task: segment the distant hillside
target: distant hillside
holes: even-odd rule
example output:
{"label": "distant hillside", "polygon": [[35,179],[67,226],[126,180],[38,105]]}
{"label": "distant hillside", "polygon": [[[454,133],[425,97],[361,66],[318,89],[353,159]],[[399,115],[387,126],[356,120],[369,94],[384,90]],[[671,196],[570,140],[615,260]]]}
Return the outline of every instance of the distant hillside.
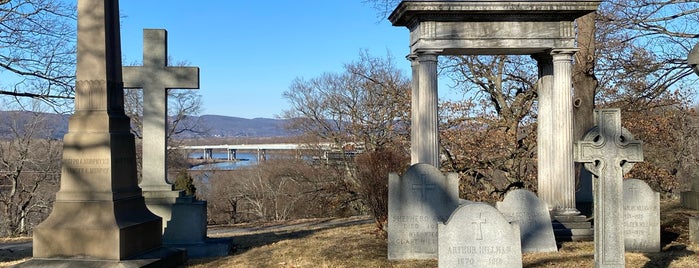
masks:
{"label": "distant hillside", "polygon": [[282,137],[292,135],[283,127],[287,120],[263,118],[248,119],[236,117],[213,115],[203,115],[200,118],[208,129],[208,136],[219,137]]}
{"label": "distant hillside", "polygon": [[[198,117],[191,117],[190,120],[200,120],[203,128],[209,131],[202,135],[195,135],[198,137],[284,137],[293,135],[283,127],[287,120],[277,119],[261,118],[249,119],[234,117],[214,115],[205,115]],[[31,119],[34,113],[28,112],[0,111],[0,138],[12,138],[12,124],[19,126],[26,125]],[[41,134],[44,137],[62,139],[68,130],[68,119],[69,115],[63,115],[43,113],[38,115],[43,116],[47,131]],[[185,134],[185,138],[194,136]]]}

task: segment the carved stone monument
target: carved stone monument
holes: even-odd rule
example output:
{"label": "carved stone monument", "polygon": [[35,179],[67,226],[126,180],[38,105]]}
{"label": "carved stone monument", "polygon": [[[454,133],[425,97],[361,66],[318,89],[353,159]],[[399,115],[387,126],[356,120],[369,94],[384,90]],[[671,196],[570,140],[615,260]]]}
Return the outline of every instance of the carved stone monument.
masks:
{"label": "carved stone monument", "polygon": [[134,136],[130,132],[130,120],[124,113],[118,0],[78,0],[78,23],[77,72],[74,115],[70,117],[69,131],[64,138],[61,184],[53,209],[49,217],[34,229],[33,240],[33,259],[19,267],[88,267],[108,267],[112,266],[135,267],[150,265],[161,267],[175,266],[185,261],[183,252],[169,251],[161,247],[161,219],[146,208],[137,180]]}
{"label": "carved stone monument", "polygon": [[166,133],[168,129],[167,108],[167,90],[172,89],[199,89],[199,69],[195,67],[176,67],[168,66],[167,40],[167,31],[162,29],[143,29],[143,66],[124,66],[123,71],[124,88],[143,89],[143,150],[142,179],[139,185],[142,189],[148,209],[163,219],[163,244],[179,248],[187,248],[188,256],[196,257],[224,256],[228,254],[230,246],[227,240],[215,241],[207,238],[207,202],[189,197],[182,196],[182,191],[173,191],[173,185],[167,181],[167,138]]}
{"label": "carved stone monument", "polygon": [[517,222],[520,228],[521,248],[522,252],[555,252],[558,250],[555,239],[549,211],[545,203],[540,200],[534,193],[523,189],[518,189],[513,191],[508,192],[502,202],[497,202],[496,207],[505,217],[510,222]]}
{"label": "carved stone monument", "polygon": [[652,190],[644,181],[636,179],[625,179],[623,183],[624,221],[624,230],[625,250],[629,252],[660,252],[661,247],[660,234],[660,198],[659,193]]}
{"label": "carved stone monument", "polygon": [[437,222],[445,222],[458,205],[458,177],[452,173],[445,176],[436,168],[427,164],[417,164],[410,167],[401,178],[396,174],[389,174],[388,226],[388,259],[392,260],[409,259],[427,259],[436,258],[438,246],[437,239]]}
{"label": "carved stone monument", "polygon": [[438,55],[532,55],[539,64],[539,75],[538,150],[538,193],[555,215],[563,215],[558,220],[585,220],[584,216],[580,218],[575,205],[575,183],[572,144],[572,56],[576,52],[574,20],[596,10],[601,1],[591,0],[534,1],[524,0],[513,1],[503,0],[487,1],[477,0],[403,0],[388,18],[393,25],[407,27],[410,31],[408,59],[412,61],[413,82],[412,86],[411,163],[425,163],[439,167],[437,70]]}
{"label": "carved stone monument", "polygon": [[[681,195],[681,202],[682,206],[696,210],[699,210],[699,175],[695,173],[691,180],[691,187],[690,191],[682,192]],[[688,63],[697,75],[699,75],[699,42],[690,52],[688,56]]]}
{"label": "carved stone monument", "polygon": [[595,261],[596,267],[625,267],[624,254],[625,250],[624,246],[623,217],[624,213],[623,206],[623,174],[628,172],[632,168],[633,163],[643,161],[642,142],[637,140],[621,125],[621,113],[619,109],[603,109],[595,111],[597,126],[590,130],[581,140],[575,144],[575,158],[577,162],[584,163],[585,168],[593,174],[595,227],[594,231],[595,249]]}
{"label": "carved stone monument", "polygon": [[439,251],[438,267],[442,268],[457,267],[501,267],[505,268],[522,267],[522,254],[520,242],[520,231],[517,223],[511,223],[496,209],[486,203],[473,203],[459,206],[450,217],[447,223],[438,223]]}

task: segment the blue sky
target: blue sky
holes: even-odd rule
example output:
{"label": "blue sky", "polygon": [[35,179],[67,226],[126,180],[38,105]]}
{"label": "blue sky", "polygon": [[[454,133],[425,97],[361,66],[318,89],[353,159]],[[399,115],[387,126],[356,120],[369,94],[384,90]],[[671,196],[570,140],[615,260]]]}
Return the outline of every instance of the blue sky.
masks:
{"label": "blue sky", "polygon": [[408,52],[408,30],[403,27],[394,27],[385,19],[378,19],[376,10],[358,0],[279,0],[257,1],[221,0],[199,1],[149,1],[121,0],[120,5],[122,20],[122,53],[125,65],[142,61],[142,32],[143,28],[156,29],[166,29],[168,33],[168,46],[171,63],[186,61],[192,66],[200,67],[201,94],[203,98],[204,109],[201,114],[212,114],[250,118],[262,117],[273,118],[289,107],[282,94],[296,77],[308,79],[320,76],[323,72],[341,72],[344,64],[357,60],[361,49],[368,49],[373,56],[386,56],[389,52],[406,75],[410,74],[410,64],[404,57]]}

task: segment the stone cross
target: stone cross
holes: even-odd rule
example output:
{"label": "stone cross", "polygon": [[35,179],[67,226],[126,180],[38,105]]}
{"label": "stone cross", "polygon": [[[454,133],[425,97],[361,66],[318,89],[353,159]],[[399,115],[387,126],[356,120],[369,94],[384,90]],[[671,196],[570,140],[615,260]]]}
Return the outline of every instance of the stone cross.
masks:
{"label": "stone cross", "polygon": [[167,182],[166,176],[167,164],[167,149],[166,142],[167,120],[167,89],[199,89],[199,67],[168,67],[167,50],[167,31],[162,29],[143,29],[143,66],[127,66],[123,68],[124,88],[143,88],[143,153],[142,180],[140,184],[144,191],[171,191],[173,186]]}
{"label": "stone cross", "polygon": [[621,126],[621,113],[619,109],[604,109],[595,111],[597,126],[588,132],[581,141],[576,142],[574,150],[575,162],[585,163],[585,167],[594,175],[594,211],[596,226],[594,230],[595,248],[595,259],[596,267],[625,267],[624,255],[623,210],[623,174],[629,171],[635,162],[643,162],[642,142],[634,139],[632,135]]}

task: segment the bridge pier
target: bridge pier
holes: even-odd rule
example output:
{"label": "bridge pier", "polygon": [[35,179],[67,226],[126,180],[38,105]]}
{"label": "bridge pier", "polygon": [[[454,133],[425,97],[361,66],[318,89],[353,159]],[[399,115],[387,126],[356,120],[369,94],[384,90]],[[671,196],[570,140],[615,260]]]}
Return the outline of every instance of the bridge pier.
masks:
{"label": "bridge pier", "polygon": [[257,152],[257,157],[258,163],[261,162],[263,162],[267,160],[266,153],[266,149],[258,149]]}
{"label": "bridge pier", "polygon": [[205,148],[204,151],[205,151],[204,154],[204,159],[207,160],[213,159],[213,149],[211,148]]}
{"label": "bridge pier", "polygon": [[229,149],[227,150],[228,154],[227,159],[229,161],[233,161],[237,160],[237,149]]}

